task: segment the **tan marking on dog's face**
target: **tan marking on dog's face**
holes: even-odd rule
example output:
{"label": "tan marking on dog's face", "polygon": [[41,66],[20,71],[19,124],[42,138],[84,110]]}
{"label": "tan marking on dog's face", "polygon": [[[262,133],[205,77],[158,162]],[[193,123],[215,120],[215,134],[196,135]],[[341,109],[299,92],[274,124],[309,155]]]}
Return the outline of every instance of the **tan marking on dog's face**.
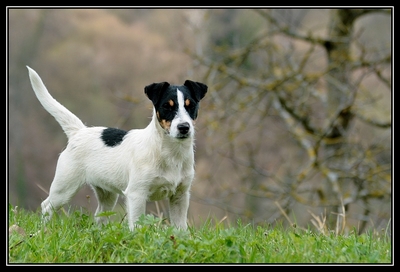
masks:
{"label": "tan marking on dog's face", "polygon": [[190,101],[191,100],[187,99],[185,101],[185,106],[189,106],[190,105]]}
{"label": "tan marking on dog's face", "polygon": [[173,100],[169,100],[169,104],[172,108],[174,105],[174,101]]}
{"label": "tan marking on dog's face", "polygon": [[171,123],[170,121],[167,121],[164,119],[160,121],[159,122],[162,128],[168,132],[170,131]]}
{"label": "tan marking on dog's face", "polygon": [[157,118],[161,127],[169,133],[170,132],[171,122],[172,121],[168,121],[164,119],[160,119],[160,117],[159,112],[155,113],[157,114]]}

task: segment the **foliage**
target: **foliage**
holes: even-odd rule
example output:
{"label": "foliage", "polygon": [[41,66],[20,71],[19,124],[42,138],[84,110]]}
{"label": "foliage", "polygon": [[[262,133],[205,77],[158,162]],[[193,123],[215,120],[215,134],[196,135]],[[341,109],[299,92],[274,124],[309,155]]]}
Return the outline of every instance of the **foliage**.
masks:
{"label": "foliage", "polygon": [[[326,224],[333,228],[337,214],[346,214],[347,231],[357,225],[362,233],[373,222],[373,227],[390,220],[390,210],[392,182],[391,177],[391,118],[390,113],[391,67],[390,32],[367,27],[374,18],[384,19],[389,23],[390,11],[379,9],[286,10],[266,10],[256,9],[253,14],[264,21],[251,38],[241,39],[243,33],[235,22],[236,13],[226,9],[223,19],[228,17],[237,39],[224,35],[211,47],[204,45],[206,49],[192,55],[202,66],[205,82],[213,89],[207,110],[203,109],[202,118],[206,123],[206,152],[214,163],[202,173],[210,186],[223,189],[217,195],[198,195],[198,200],[206,204],[217,204],[228,214],[240,214],[243,219],[262,221],[268,218],[271,223],[283,216],[278,210],[280,205],[290,217],[296,217],[296,208],[329,213]],[[199,33],[209,26],[212,33],[215,22],[211,19],[198,28]],[[312,24],[310,18],[318,19],[318,28]],[[218,175],[228,171],[232,175]],[[303,217],[306,222],[312,217]]]}
{"label": "foliage", "polygon": [[56,216],[45,226],[41,226],[39,214],[15,208],[9,205],[9,214],[8,261],[10,265],[32,263],[36,264],[51,263],[139,263],[184,263],[188,264],[209,263],[227,264],[232,263],[251,263],[266,264],[289,263],[311,263],[315,264],[328,263],[363,263],[388,264],[392,263],[391,243],[388,236],[371,232],[359,235],[354,230],[348,235],[336,235],[332,232],[325,234],[293,228],[287,231],[281,226],[273,227],[254,227],[249,224],[245,225],[239,221],[237,227],[224,227],[210,219],[203,223],[199,228],[191,227],[186,231],[175,229],[159,218],[152,215],[142,216],[139,221],[140,225],[135,231],[130,232],[126,222],[112,222],[100,226],[94,223],[92,216],[80,211],[75,211],[69,216]]}

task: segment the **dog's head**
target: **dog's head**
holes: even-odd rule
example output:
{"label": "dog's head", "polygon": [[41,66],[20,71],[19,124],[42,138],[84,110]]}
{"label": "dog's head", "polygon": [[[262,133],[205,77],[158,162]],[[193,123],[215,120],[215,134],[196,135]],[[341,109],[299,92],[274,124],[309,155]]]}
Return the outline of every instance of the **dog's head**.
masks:
{"label": "dog's head", "polygon": [[159,124],[166,133],[172,137],[180,139],[184,139],[192,137],[194,134],[194,129],[193,122],[197,118],[200,100],[205,96],[208,87],[203,83],[186,80],[183,86],[170,85],[168,82],[154,83],[145,87],[145,93],[152,102],[154,106],[155,111]]}

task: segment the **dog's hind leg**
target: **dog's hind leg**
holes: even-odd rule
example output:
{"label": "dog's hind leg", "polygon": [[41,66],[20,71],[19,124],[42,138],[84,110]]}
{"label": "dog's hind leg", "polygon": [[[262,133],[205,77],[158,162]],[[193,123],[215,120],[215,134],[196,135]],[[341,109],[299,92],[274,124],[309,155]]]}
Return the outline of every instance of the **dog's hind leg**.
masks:
{"label": "dog's hind leg", "polygon": [[56,211],[64,205],[68,203],[77,192],[84,184],[84,180],[81,174],[77,169],[73,167],[73,163],[68,159],[68,155],[61,153],[58,162],[55,175],[49,191],[49,195],[41,204],[43,220],[46,222],[50,219],[54,211]]}
{"label": "dog's hind leg", "polygon": [[43,220],[46,222],[52,217],[53,212],[59,210],[63,205],[67,204],[81,187],[76,185],[80,184],[74,184],[75,186],[65,186],[66,182],[59,179],[54,179],[50,189],[49,195],[41,204]]}
{"label": "dog's hind leg", "polygon": [[118,199],[119,195],[119,194],[108,191],[96,186],[91,186],[93,190],[94,191],[98,202],[98,206],[95,213],[95,219],[97,223],[107,222],[107,217],[103,216],[101,216],[101,213],[107,211],[112,211],[114,208]]}

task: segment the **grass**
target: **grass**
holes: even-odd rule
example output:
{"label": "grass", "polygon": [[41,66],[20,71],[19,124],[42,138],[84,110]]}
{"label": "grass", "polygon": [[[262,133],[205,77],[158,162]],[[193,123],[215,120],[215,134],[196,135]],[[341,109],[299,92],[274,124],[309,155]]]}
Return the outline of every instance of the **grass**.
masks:
{"label": "grass", "polygon": [[[199,228],[190,227],[187,231],[175,229],[159,218],[149,214],[140,218],[140,226],[133,232],[129,231],[127,223],[115,221],[102,225],[95,224],[92,215],[81,211],[74,211],[69,216],[59,213],[44,227],[41,223],[39,213],[16,209],[9,205],[8,265],[32,263],[38,264],[49,263],[73,264],[78,263],[132,263],[136,264],[147,263],[158,264],[162,263],[175,264],[179,263],[194,264],[214,263],[223,264],[243,263],[262,264],[286,264],[290,263],[303,264],[341,264],[346,263],[371,264],[392,264],[391,238],[371,232],[359,235],[354,231],[347,235],[338,235],[333,231],[324,233],[292,228],[288,230],[278,226],[273,228],[255,227],[238,223],[237,227],[226,227],[209,219]],[[114,213],[105,213],[104,215],[112,218]]]}

